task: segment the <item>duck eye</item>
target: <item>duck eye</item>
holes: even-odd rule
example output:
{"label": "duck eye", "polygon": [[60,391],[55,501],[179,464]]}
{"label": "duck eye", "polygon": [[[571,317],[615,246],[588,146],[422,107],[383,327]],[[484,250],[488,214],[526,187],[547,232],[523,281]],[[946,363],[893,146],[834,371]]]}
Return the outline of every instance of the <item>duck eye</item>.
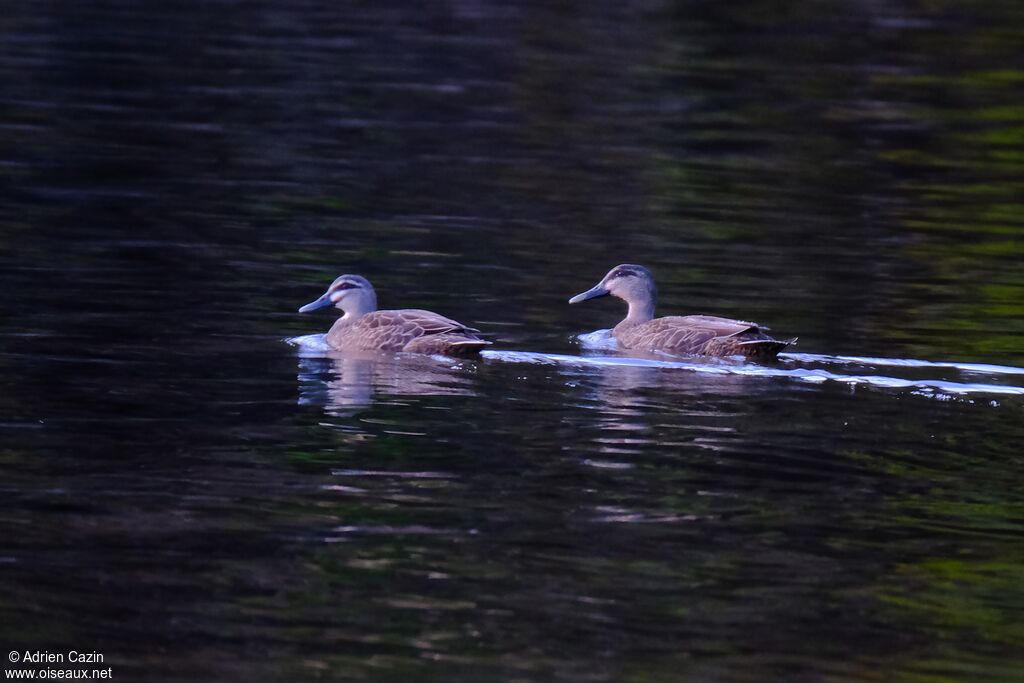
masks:
{"label": "duck eye", "polygon": [[335,287],[335,291],[342,290],[346,290],[356,288],[359,286],[352,283],[347,282],[343,282]]}

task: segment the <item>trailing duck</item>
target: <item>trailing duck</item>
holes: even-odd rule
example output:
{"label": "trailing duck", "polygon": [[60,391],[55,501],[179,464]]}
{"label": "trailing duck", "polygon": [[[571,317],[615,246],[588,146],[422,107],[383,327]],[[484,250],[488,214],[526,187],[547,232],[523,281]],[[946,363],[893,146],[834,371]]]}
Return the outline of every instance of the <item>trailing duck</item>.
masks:
{"label": "trailing duck", "polygon": [[721,356],[739,355],[757,358],[774,358],[797,339],[777,340],[766,334],[763,327],[755,323],[705,315],[653,317],[657,300],[657,291],[650,270],[640,265],[622,264],[610,270],[600,282],[590,289],[571,298],[569,304],[609,295],[622,299],[628,304],[628,314],[612,331],[622,348],[649,351],[661,351],[678,354]]}

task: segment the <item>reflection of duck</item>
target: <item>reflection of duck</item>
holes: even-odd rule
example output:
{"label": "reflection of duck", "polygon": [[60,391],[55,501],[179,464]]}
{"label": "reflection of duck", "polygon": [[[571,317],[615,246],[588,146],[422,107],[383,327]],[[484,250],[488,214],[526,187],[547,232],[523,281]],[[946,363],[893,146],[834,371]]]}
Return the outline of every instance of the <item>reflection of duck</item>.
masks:
{"label": "reflection of duck", "polygon": [[307,312],[333,305],[345,313],[336,321],[326,336],[327,343],[334,349],[346,351],[364,350],[395,351],[463,356],[475,354],[490,343],[476,336],[479,331],[432,312],[418,309],[376,310],[377,305],[375,292],[369,281],[358,275],[342,275],[335,280],[320,298],[299,308],[299,312]]}
{"label": "reflection of duck", "polygon": [[375,393],[386,396],[474,396],[471,378],[460,368],[437,359],[426,357],[401,357],[389,354],[363,352],[329,356],[299,357],[299,400],[301,404],[322,405],[330,415],[353,415],[373,405]]}
{"label": "reflection of duck", "polygon": [[657,295],[652,275],[645,267],[637,265],[623,264],[614,268],[594,287],[569,299],[571,304],[602,296],[611,295],[626,301],[629,306],[627,317],[614,328],[613,333],[623,348],[641,350],[657,350],[678,353],[719,356],[740,355],[752,357],[773,358],[785,347],[795,342],[796,338],[784,341],[776,340],[764,333],[756,323],[703,315],[654,317]]}

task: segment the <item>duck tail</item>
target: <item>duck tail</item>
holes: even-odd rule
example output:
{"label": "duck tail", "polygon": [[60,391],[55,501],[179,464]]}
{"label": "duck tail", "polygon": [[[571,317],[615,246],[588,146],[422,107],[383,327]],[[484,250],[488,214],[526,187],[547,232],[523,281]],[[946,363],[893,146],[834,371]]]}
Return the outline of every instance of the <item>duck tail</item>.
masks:
{"label": "duck tail", "polygon": [[787,340],[773,340],[769,339],[745,341],[737,344],[740,348],[742,354],[747,357],[768,358],[774,358],[783,350],[788,346],[796,343],[799,338],[795,337]]}
{"label": "duck tail", "polygon": [[479,354],[485,347],[493,344],[490,341],[478,339],[472,340],[468,339],[451,341],[444,351],[447,355],[462,356],[467,356]]}
{"label": "duck tail", "polygon": [[478,354],[485,347],[491,345],[492,342],[458,333],[445,333],[447,334],[426,335],[418,338],[409,343],[404,350],[413,352],[431,354],[440,354],[454,356],[470,356]]}

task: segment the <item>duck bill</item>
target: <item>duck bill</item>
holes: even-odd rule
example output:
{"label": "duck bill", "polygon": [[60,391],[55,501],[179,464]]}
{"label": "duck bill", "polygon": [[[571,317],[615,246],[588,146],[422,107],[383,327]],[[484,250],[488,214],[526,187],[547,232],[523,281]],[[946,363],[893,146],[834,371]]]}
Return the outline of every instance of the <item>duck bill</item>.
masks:
{"label": "duck bill", "polygon": [[326,293],[316,300],[305,305],[298,309],[298,312],[303,313],[309,312],[333,305],[333,302],[328,293]]}
{"label": "duck bill", "polygon": [[611,293],[601,284],[599,284],[594,287],[582,293],[576,295],[571,298],[568,303],[573,304],[579,303],[588,300],[609,295]]}

